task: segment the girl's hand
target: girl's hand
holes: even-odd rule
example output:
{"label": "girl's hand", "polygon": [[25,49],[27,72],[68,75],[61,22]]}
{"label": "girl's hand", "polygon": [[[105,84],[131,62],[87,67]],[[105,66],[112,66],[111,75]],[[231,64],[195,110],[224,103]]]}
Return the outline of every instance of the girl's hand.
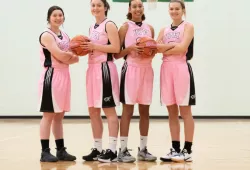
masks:
{"label": "girl's hand", "polygon": [[144,50],[144,47],[135,45],[132,45],[128,47],[130,52],[133,51],[134,51],[139,54],[142,54]]}

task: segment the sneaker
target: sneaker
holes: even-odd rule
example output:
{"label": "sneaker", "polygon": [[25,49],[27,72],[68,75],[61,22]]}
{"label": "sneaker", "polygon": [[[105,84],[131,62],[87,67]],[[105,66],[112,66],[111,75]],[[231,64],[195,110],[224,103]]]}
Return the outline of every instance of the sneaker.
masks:
{"label": "sneaker", "polygon": [[45,149],[43,152],[42,150],[41,157],[40,161],[43,162],[57,162],[58,160],[59,159],[50,153],[50,148]]}
{"label": "sneaker", "polygon": [[147,147],[143,148],[145,149],[140,150],[139,146],[138,148],[138,152],[137,159],[140,161],[154,161],[158,158],[154,156],[148,152]]}
{"label": "sneaker", "polygon": [[75,161],[76,159],[76,157],[72,155],[71,155],[68,153],[67,153],[66,149],[68,148],[65,147],[61,148],[59,151],[58,149],[56,155],[59,160],[64,161]]}
{"label": "sneaker", "polygon": [[117,162],[117,152],[113,153],[110,149],[107,149],[106,152],[98,157],[98,161],[105,163],[116,162]]}
{"label": "sneaker", "polygon": [[97,161],[99,156],[102,154],[104,154],[104,151],[100,152],[96,149],[98,148],[93,148],[91,149],[92,151],[89,155],[83,156],[82,157],[83,160],[88,161]]}
{"label": "sneaker", "polygon": [[191,156],[192,153],[189,154],[186,149],[183,149],[179,154],[171,158],[172,161],[179,162],[185,162],[183,161],[187,162],[191,162],[192,160],[192,154]]}
{"label": "sneaker", "polygon": [[174,148],[170,148],[170,151],[166,156],[160,157],[160,160],[164,162],[171,162],[172,161],[171,158],[178,155],[179,153],[175,151],[175,149]]}
{"label": "sneaker", "polygon": [[128,163],[132,163],[136,161],[136,158],[132,156],[131,155],[129,152],[130,151],[126,148],[128,147],[124,148],[122,151],[121,148],[119,149],[118,160],[120,162]]}

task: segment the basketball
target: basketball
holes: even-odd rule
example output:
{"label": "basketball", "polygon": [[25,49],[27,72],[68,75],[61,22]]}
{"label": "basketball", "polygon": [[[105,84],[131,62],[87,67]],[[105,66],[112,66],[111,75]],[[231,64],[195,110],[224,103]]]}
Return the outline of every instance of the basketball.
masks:
{"label": "basketball", "polygon": [[153,38],[147,37],[141,37],[137,39],[137,43],[136,44],[137,46],[141,46],[144,47],[144,52],[143,50],[142,56],[143,58],[154,57],[157,52],[157,43]]}
{"label": "basketball", "polygon": [[79,56],[84,56],[88,54],[90,52],[84,49],[84,48],[79,45],[84,42],[89,42],[89,41],[88,37],[87,37],[83,35],[78,35],[74,37],[73,37],[70,42],[70,48],[73,53]]}

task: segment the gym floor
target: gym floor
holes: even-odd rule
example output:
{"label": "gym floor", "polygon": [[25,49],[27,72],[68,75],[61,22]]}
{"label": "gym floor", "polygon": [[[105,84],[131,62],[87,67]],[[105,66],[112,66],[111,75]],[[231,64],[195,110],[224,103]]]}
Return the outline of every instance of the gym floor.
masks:
{"label": "gym floor", "polygon": [[[149,152],[158,157],[157,162],[148,162],[122,163],[111,163],[85,162],[81,159],[82,155],[88,154],[93,145],[92,133],[89,119],[64,119],[64,133],[65,145],[69,153],[75,155],[78,159],[74,162],[40,163],[40,157],[41,149],[39,135],[39,119],[0,119],[0,169],[17,170],[88,170],[95,170],[99,169],[106,170],[116,169],[123,170],[145,170],[149,169],[160,170],[192,170],[250,170],[250,120],[238,119],[223,120],[213,119],[201,119],[195,120],[195,135],[193,145],[193,163],[164,163],[159,160],[160,157],[168,153],[171,146],[171,139],[168,124],[168,120],[159,119],[151,119],[148,141],[148,148]],[[139,124],[137,119],[133,119],[131,123],[128,145],[128,149],[132,149],[131,154],[136,157],[139,141]],[[106,121],[104,120],[103,144],[104,150],[108,145],[108,130]],[[51,152],[55,155],[55,144],[53,135],[51,134],[50,144]],[[181,122],[181,147],[184,142],[183,122]],[[117,149],[120,145],[119,138]]]}

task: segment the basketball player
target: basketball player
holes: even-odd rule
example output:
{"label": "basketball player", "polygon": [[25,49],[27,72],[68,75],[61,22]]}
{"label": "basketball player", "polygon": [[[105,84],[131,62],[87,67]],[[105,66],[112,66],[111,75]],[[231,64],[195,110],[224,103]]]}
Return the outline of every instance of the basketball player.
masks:
{"label": "basketball player", "polygon": [[[70,40],[66,33],[60,30],[60,27],[63,23],[65,19],[63,10],[57,6],[53,6],[49,8],[47,16],[47,20],[50,25],[48,29],[41,34],[39,39],[41,46],[41,57],[40,57],[43,69],[41,77],[39,84],[40,107],[39,108],[40,112],[43,112],[43,117],[40,124],[40,135],[42,148],[42,152],[40,162],[55,162],[59,160],[66,161],[72,161],[76,160],[76,157],[71,155],[66,152],[66,147],[64,147],[63,130],[63,126],[62,121],[64,117],[65,112],[70,111],[70,90],[71,86],[69,68],[69,64],[75,63],[79,61],[79,58],[69,51],[69,42]],[[52,131],[54,135],[57,149],[56,157],[50,153],[49,143],[50,131],[52,125]]]}
{"label": "basketball player", "polygon": [[147,143],[149,124],[149,108],[152,100],[152,96],[153,84],[154,75],[151,63],[153,57],[149,58],[143,58],[139,55],[143,52],[143,48],[135,45],[137,38],[142,37],[149,37],[154,38],[154,30],[152,26],[144,22],[145,18],[144,12],[144,8],[143,4],[141,0],[129,0],[129,11],[127,15],[128,21],[120,28],[119,32],[121,44],[123,46],[123,50],[116,56],[117,59],[123,57],[125,58],[124,64],[122,68],[120,88],[120,100],[123,104],[123,108],[122,115],[120,123],[120,134],[121,146],[120,151],[118,157],[118,161],[123,162],[133,162],[136,160],[135,157],[131,156],[127,148],[129,128],[131,119],[133,115],[134,109],[134,105],[138,103],[139,107],[140,119],[140,146],[138,149],[137,159],[143,161],[155,161],[157,158],[149,153],[147,149]]}
{"label": "basketball player", "polygon": [[[89,54],[88,63],[88,67],[86,79],[87,99],[92,128],[93,135],[94,139],[94,147],[89,155],[83,156],[82,158],[87,161],[91,161],[98,160],[101,162],[117,162],[117,151],[116,149],[119,126],[118,118],[116,112],[115,107],[119,105],[119,84],[118,73],[115,65],[113,62],[113,53],[119,53],[120,49],[120,46],[118,30],[114,22],[110,21],[107,17],[107,14],[110,7],[106,0],[91,0],[91,11],[97,22],[91,26],[89,30],[89,38],[91,42],[84,43],[82,47],[93,52]],[[102,143],[103,125],[101,115],[101,107],[104,112],[107,118],[109,131],[109,146],[105,153],[103,152]]]}
{"label": "basketball player", "polygon": [[[183,1],[179,0],[171,0],[169,4],[169,13],[172,19],[172,24],[162,29],[159,34],[157,41],[164,44],[160,46],[159,50],[163,55],[163,62],[161,68],[161,103],[167,106],[168,111],[169,115],[169,123],[172,141],[172,148],[170,149],[170,153],[165,156],[160,158],[163,161],[192,161],[191,149],[192,145],[194,130],[194,122],[191,110],[191,106],[196,104],[194,80],[192,69],[188,61],[192,58],[193,54],[193,50],[194,28],[192,24],[188,22],[183,20],[182,18],[186,13],[185,5]],[[180,127],[179,118],[178,116],[180,110],[180,114],[184,121],[185,141],[184,147],[181,151],[180,146]]]}

